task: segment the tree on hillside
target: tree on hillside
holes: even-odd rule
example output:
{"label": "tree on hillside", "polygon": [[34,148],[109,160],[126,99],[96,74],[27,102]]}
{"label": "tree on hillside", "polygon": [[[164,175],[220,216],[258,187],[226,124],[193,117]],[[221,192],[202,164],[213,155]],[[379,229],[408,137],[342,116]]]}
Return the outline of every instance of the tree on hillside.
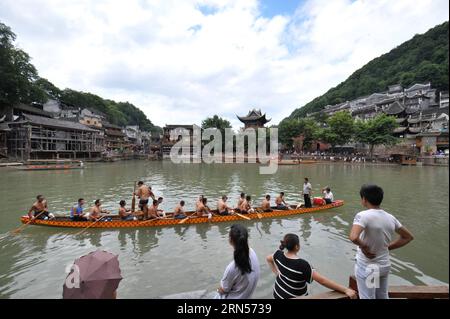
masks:
{"label": "tree on hillside", "polygon": [[11,106],[21,102],[25,103],[38,102],[44,102],[46,99],[45,93],[34,83],[38,78],[38,74],[36,68],[31,64],[29,55],[22,50],[14,46],[16,36],[8,26],[0,22],[0,106]]}
{"label": "tree on hillside", "polygon": [[319,138],[324,142],[330,144],[333,148],[337,145],[343,145],[350,142],[352,140],[355,128],[354,120],[349,112],[341,111],[328,118],[326,122],[327,126],[321,129],[321,130],[318,134]]}
{"label": "tree on hillside", "polygon": [[319,132],[319,128],[317,124],[313,119],[309,118],[303,119],[286,119],[282,121],[278,127],[279,129],[279,136],[280,142],[289,148],[292,148],[295,140],[301,136],[301,144],[295,144],[303,149],[310,146],[313,140],[317,138],[317,133]]}
{"label": "tree on hillside", "polygon": [[398,142],[398,138],[396,138],[393,134],[394,129],[398,126],[394,117],[384,114],[380,114],[374,118],[366,121],[357,121],[355,124],[355,141],[369,145],[369,150],[370,158],[374,157],[373,156],[374,147],[380,145],[389,146],[394,145]]}

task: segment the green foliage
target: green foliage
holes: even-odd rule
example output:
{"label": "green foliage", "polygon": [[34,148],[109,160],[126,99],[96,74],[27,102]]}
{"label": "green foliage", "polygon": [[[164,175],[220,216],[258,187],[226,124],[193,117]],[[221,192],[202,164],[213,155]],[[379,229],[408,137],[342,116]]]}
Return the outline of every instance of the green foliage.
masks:
{"label": "green foliage", "polygon": [[394,129],[399,126],[396,122],[395,117],[389,116],[385,114],[380,114],[372,119],[365,121],[356,121],[355,126],[355,140],[361,143],[368,144],[370,148],[370,155],[372,158],[374,146],[383,145],[387,146],[394,145],[398,142],[398,138],[396,138],[393,134]]}
{"label": "green foliage", "polygon": [[215,116],[204,119],[201,124],[202,129],[212,128],[216,128],[220,130],[221,130],[222,134],[223,134],[226,128],[231,128],[231,123],[227,120],[222,118],[217,115],[213,115]]}
{"label": "green foliage", "polygon": [[162,132],[161,128],[153,125],[143,112],[131,103],[106,100],[94,94],[77,91],[70,89],[61,90],[46,79],[39,77],[36,69],[30,62],[30,58],[27,53],[15,47],[14,43],[16,36],[9,27],[0,22],[0,107],[14,105],[21,102],[28,104],[32,102],[44,103],[50,98],[60,100],[66,103],[81,107],[86,107],[104,113],[109,121],[114,124],[122,126],[129,125],[139,125],[140,129],[145,131]]}
{"label": "green foliage", "polygon": [[309,113],[321,111],[326,105],[333,105],[377,92],[385,91],[387,86],[401,83],[405,88],[415,83],[424,83],[431,82],[434,87],[439,90],[448,90],[449,84],[448,74],[449,70],[449,44],[448,40],[450,23],[446,22],[431,29],[423,35],[418,35],[389,52],[373,60],[352,74],[348,79],[326,93],[310,102],[303,107],[296,109],[289,118],[299,118],[304,117]]}
{"label": "green foliage", "polygon": [[40,102],[45,101],[45,93],[38,88],[35,84],[38,74],[36,69],[30,62],[30,58],[28,54],[22,50],[15,47],[13,43],[17,37],[8,26],[0,22],[0,106],[7,106],[19,103],[19,102],[28,103],[35,101]]}
{"label": "green foliage", "polygon": [[319,137],[318,134],[320,132],[319,128],[317,124],[314,120],[309,118],[303,119],[286,119],[281,122],[278,127],[279,141],[290,149],[293,145],[293,139],[298,137],[303,136],[303,147],[307,147],[311,145],[311,142],[315,139]]}
{"label": "green foliage", "polygon": [[343,145],[351,141],[355,130],[355,126],[353,118],[349,112],[342,111],[335,114],[326,120],[327,126],[321,130],[322,131],[318,134],[320,139],[324,142],[331,144],[332,146],[339,145]]}

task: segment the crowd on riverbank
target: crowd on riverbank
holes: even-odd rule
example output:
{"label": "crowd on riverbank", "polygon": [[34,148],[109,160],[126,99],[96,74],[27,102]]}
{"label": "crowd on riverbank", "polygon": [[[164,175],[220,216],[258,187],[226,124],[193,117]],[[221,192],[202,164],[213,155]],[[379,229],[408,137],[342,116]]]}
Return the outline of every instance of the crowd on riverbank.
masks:
{"label": "crowd on riverbank", "polygon": [[[388,278],[390,270],[389,252],[404,246],[414,239],[412,234],[392,215],[380,208],[384,194],[382,188],[375,185],[363,185],[360,190],[361,203],[365,209],[356,215],[348,237],[357,247],[355,272],[358,288],[358,293],[331,280],[318,272],[319,265],[314,269],[310,263],[299,256],[301,244],[297,234],[286,234],[281,240],[279,250],[266,257],[266,261],[276,277],[273,290],[273,298],[282,299],[294,298],[308,295],[308,285],[315,281],[328,288],[346,294],[349,298],[374,299],[388,299]],[[229,232],[229,243],[233,250],[233,259],[226,268],[218,286],[216,298],[221,299],[246,299],[251,298],[256,288],[260,275],[260,263],[254,250],[249,246],[247,229],[242,225],[234,223]],[[75,275],[79,275],[82,279],[85,275],[84,270],[78,266],[73,267],[64,284],[65,298],[93,298],[94,294],[89,294],[89,289],[102,290],[101,298],[116,298],[116,291],[122,278],[117,274],[112,284],[105,279],[104,285],[108,289],[103,289],[97,285],[91,287],[83,280],[78,281],[79,285],[73,285]],[[118,262],[114,267],[119,267]],[[397,234],[399,238],[393,238]],[[109,262],[112,258],[106,258]],[[114,272],[120,274],[120,270]]]}

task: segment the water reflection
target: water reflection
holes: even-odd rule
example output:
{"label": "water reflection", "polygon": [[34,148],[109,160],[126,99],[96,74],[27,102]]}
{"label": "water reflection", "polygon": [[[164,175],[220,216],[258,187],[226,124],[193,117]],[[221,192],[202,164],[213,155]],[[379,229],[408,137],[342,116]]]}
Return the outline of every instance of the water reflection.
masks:
{"label": "water reflection", "polygon": [[[448,168],[408,167],[380,167],[368,165],[315,165],[296,167],[280,167],[276,175],[258,175],[258,165],[174,165],[169,162],[128,161],[108,164],[89,164],[83,173],[76,171],[68,173],[40,172],[27,173],[14,171],[0,174],[0,198],[9,198],[0,209],[2,220],[0,227],[0,298],[42,297],[59,298],[65,274],[65,265],[73,262],[78,257],[96,249],[104,249],[118,254],[124,277],[118,294],[123,298],[146,298],[199,289],[214,290],[225,267],[232,258],[232,250],[228,242],[228,232],[232,223],[188,225],[179,225],[174,227],[106,230],[90,229],[80,235],[75,235],[79,230],[28,226],[18,236],[9,236],[6,232],[19,226],[18,217],[24,214],[31,204],[37,190],[46,196],[53,211],[66,214],[79,197],[84,197],[90,205],[97,197],[103,199],[105,208],[116,211],[118,201],[123,198],[130,204],[134,181],[143,180],[153,186],[156,195],[164,197],[163,209],[171,211],[181,199],[185,199],[187,209],[193,209],[197,196],[202,193],[209,198],[212,207],[222,194],[228,194],[230,204],[235,205],[241,191],[249,193],[257,204],[265,194],[276,195],[282,190],[287,194],[287,202],[296,203],[301,197],[301,186],[304,177],[309,177],[315,190],[330,184],[336,197],[346,200],[345,206],[325,212],[288,217],[235,222],[244,224],[250,231],[250,242],[261,262],[262,277],[254,297],[271,298],[274,278],[263,259],[276,250],[284,234],[291,232],[300,235],[302,245],[301,256],[309,261],[321,272],[333,279],[345,284],[353,270],[355,248],[347,238],[354,216],[361,208],[358,193],[360,185],[367,182],[378,183],[384,187],[386,196],[383,206],[412,230],[416,238],[411,245],[393,252],[392,283],[434,284],[448,281]],[[322,288],[313,286],[314,292],[320,292]],[[415,194],[407,199],[404,194]]]}

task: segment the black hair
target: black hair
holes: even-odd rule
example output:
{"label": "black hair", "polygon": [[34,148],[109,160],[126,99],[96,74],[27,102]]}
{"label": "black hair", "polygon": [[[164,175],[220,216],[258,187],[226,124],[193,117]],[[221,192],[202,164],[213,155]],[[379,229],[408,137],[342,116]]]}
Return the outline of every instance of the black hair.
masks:
{"label": "black hair", "polygon": [[280,192],[280,195],[283,196],[286,194],[284,192]]}
{"label": "black hair", "polygon": [[157,205],[159,203],[158,200],[153,200],[153,205]]}
{"label": "black hair", "polygon": [[79,198],[78,200],[78,204],[79,203],[85,199],[83,198]]}
{"label": "black hair", "polygon": [[235,224],[231,226],[229,234],[229,238],[235,249],[234,252],[234,261],[236,265],[239,269],[243,275],[247,273],[251,273],[252,270],[250,262],[249,250],[248,241],[248,232],[246,228],[239,224]]}
{"label": "black hair", "polygon": [[306,176],[304,179],[305,181],[309,181],[309,180]]}
{"label": "black hair", "polygon": [[181,206],[184,206],[185,205],[185,201],[183,200],[181,200],[180,203]]}
{"label": "black hair", "polygon": [[95,205],[99,204],[100,203],[100,199],[96,199],[98,200],[95,200]]}
{"label": "black hair", "polygon": [[299,238],[297,235],[290,233],[284,236],[283,240],[280,241],[280,244],[279,249],[282,250],[286,249],[289,251],[293,251],[298,244],[298,246],[300,245]]}
{"label": "black hair", "polygon": [[270,199],[270,195],[266,195],[265,198],[269,200]]}
{"label": "black hair", "polygon": [[243,198],[245,197],[245,193],[241,192],[240,197]]}
{"label": "black hair", "polygon": [[39,200],[39,198],[43,197],[43,195],[38,195],[37,194],[36,199]]}
{"label": "black hair", "polygon": [[226,195],[223,195],[222,198],[222,200],[224,200],[228,199]]}
{"label": "black hair", "polygon": [[123,207],[123,206],[127,205],[126,204],[125,200],[121,200],[119,203],[119,205]]}
{"label": "black hair", "polygon": [[202,203],[205,204],[207,203],[207,198],[205,197],[202,198]]}
{"label": "black hair", "polygon": [[251,196],[249,195],[247,195],[246,198],[247,201],[250,201],[251,200]]}
{"label": "black hair", "polygon": [[161,202],[163,201],[163,197],[158,197],[158,201],[162,201]]}
{"label": "black hair", "polygon": [[384,194],[384,192],[382,188],[376,185],[370,184],[366,184],[361,187],[360,192],[360,197],[365,199],[371,204],[375,206],[379,206],[382,202]]}
{"label": "black hair", "polygon": [[326,190],[328,192],[332,191],[331,190],[330,187],[326,187],[325,191]]}
{"label": "black hair", "polygon": [[143,185],[145,183],[143,181],[139,181],[138,184],[139,185]]}

